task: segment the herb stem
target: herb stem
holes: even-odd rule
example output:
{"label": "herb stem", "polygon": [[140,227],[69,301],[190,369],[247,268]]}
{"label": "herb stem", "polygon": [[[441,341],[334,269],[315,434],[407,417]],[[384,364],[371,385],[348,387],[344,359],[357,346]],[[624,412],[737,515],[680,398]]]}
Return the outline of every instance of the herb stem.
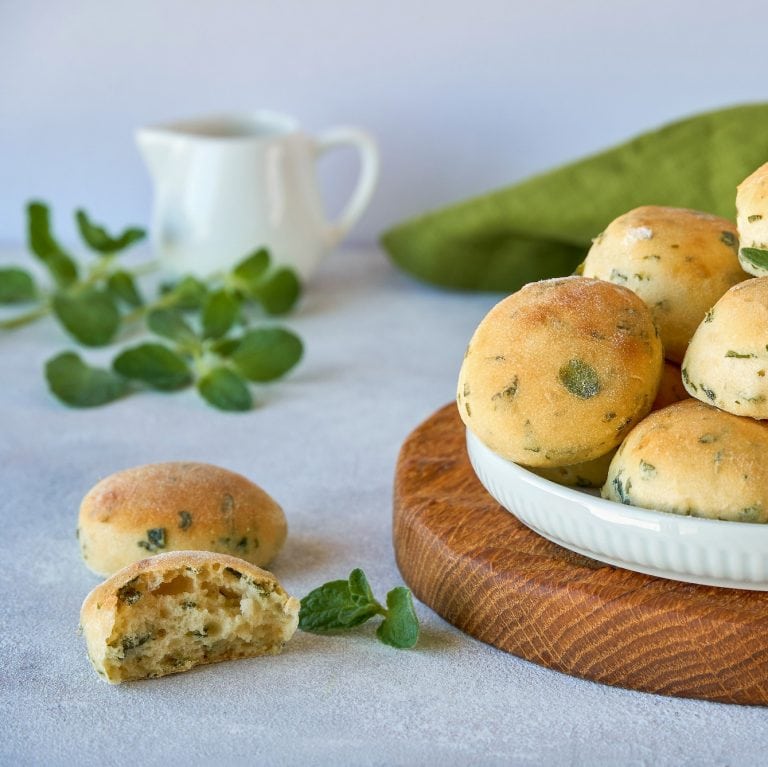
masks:
{"label": "herb stem", "polygon": [[34,309],[28,311],[13,317],[0,321],[0,330],[9,330],[21,327],[47,315],[51,309],[50,302],[47,300]]}

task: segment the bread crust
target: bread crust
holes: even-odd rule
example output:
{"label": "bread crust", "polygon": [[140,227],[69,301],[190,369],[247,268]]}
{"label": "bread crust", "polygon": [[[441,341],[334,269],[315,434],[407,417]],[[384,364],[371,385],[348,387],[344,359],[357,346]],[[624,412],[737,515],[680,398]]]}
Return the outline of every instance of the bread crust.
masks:
{"label": "bread crust", "polygon": [[758,419],[768,419],[768,352],[766,328],[768,324],[768,276],[749,280],[732,288],[717,302],[696,331],[687,352],[682,368],[682,378],[688,393],[693,397],[733,414]]}
{"label": "bread crust", "polygon": [[85,496],[80,507],[78,530],[81,553],[87,566],[98,575],[108,575],[151,554],[174,550],[201,550],[233,555],[259,566],[268,564],[282,547],[288,532],[283,510],[266,492],[242,475],[210,464],[191,462],[166,462],[134,467],[113,474],[97,483]]}
{"label": "bread crust", "polygon": [[768,450],[768,429],[758,421],[733,415],[693,399],[689,399],[652,413],[629,434],[612,461],[602,493],[604,498],[626,504],[678,514],[725,520],[764,523],[768,521],[768,465],[765,460]]}
{"label": "bread crust", "polygon": [[745,248],[768,250],[768,162],[757,169],[738,186],[736,196],[737,224],[740,240],[739,259],[743,270],[755,276],[768,276],[768,265],[762,260],[756,261],[743,252]]}
{"label": "bread crust", "polygon": [[650,410],[661,376],[662,348],[648,308],[634,292],[609,282],[581,277],[569,277],[531,283],[495,306],[481,322],[471,339],[459,376],[457,402],[463,422],[496,454],[529,467],[567,466],[600,458],[619,444],[628,430]]}
{"label": "bread crust", "polygon": [[583,274],[625,286],[637,293],[647,304],[659,329],[667,358],[679,364],[682,360],[691,337],[707,311],[731,286],[748,278],[738,262],[738,231],[731,220],[689,209],[658,206],[643,206],[630,211],[611,222],[603,233],[596,237],[584,263]]}
{"label": "bread crust", "polygon": [[[174,572],[189,569],[198,570],[204,567],[215,568],[220,572],[228,569],[249,579],[258,587],[264,587],[280,602],[285,624],[274,648],[254,648],[252,652],[236,654],[226,653],[196,662],[192,665],[201,665],[234,658],[279,652],[283,644],[289,640],[297,627],[300,602],[286,593],[274,575],[242,559],[224,554],[202,551],[173,551],[149,557],[126,566],[97,586],[86,597],[80,610],[80,626],[86,640],[89,659],[98,673],[114,684],[122,681],[108,665],[108,646],[115,627],[118,609],[123,605],[132,603],[133,595],[141,586],[134,587],[143,576],[151,583],[157,583],[162,577]],[[187,665],[164,673],[175,673],[187,670],[191,666]]]}

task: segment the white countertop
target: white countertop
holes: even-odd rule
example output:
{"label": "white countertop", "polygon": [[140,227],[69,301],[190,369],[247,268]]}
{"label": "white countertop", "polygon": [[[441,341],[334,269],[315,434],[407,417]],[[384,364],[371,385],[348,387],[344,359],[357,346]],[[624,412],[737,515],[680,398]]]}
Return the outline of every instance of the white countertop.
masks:
{"label": "white countertop", "polygon": [[[80,603],[98,580],[82,564],[74,534],[79,500],[97,480],[119,469],[148,462],[183,459],[213,462],[242,473],[259,483],[283,505],[289,520],[289,540],[272,568],[287,590],[300,597],[327,580],[346,577],[355,566],[364,568],[378,597],[400,582],[391,544],[392,482],[397,452],[406,435],[434,410],[453,398],[456,374],[469,336],[496,296],[451,294],[417,284],[397,272],[376,249],[341,251],[330,258],[308,290],[298,313],[286,321],[306,342],[306,357],[289,379],[262,390],[262,406],[247,414],[225,414],[207,407],[193,391],[171,395],[144,393],[101,408],[77,411],[62,406],[48,394],[42,374],[43,361],[61,349],[74,347],[51,320],[0,336],[3,385],[0,403],[0,539],[2,627],[0,634],[0,764],[155,765],[466,765],[754,765],[765,761],[768,713],[763,709],[673,699],[605,687],[538,667],[467,637],[417,602],[423,637],[414,651],[398,651],[376,642],[373,624],[344,636],[324,637],[298,632],[281,656],[224,663],[153,681],[110,687],[90,667],[77,628]],[[0,252],[0,264],[19,263],[18,251]],[[83,352],[97,362],[113,354]]]}

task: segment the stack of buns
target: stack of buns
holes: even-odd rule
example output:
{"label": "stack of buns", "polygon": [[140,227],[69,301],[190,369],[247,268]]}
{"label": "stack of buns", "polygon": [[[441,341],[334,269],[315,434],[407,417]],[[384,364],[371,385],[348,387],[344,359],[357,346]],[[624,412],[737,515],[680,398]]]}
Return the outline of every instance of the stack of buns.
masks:
{"label": "stack of buns", "polygon": [[172,462],[137,467],[116,473],[98,483],[85,497],[80,508],[78,535],[83,560],[94,573],[109,577],[87,596],[81,610],[81,625],[94,669],[111,683],[166,675],[216,661],[277,653],[292,636],[298,624],[299,602],[284,591],[273,575],[261,569],[279,552],[288,529],[282,509],[266,492],[241,475],[206,463]]}
{"label": "stack of buns", "polygon": [[482,321],[471,340],[460,372],[457,397],[459,411],[466,426],[493,451],[557,483],[601,488],[603,497],[622,503],[680,514],[744,522],[768,522],[768,471],[760,457],[768,453],[768,430],[760,420],[768,418],[768,279],[768,211],[768,163],[740,184],[737,195],[738,229],[728,220],[699,211],[657,206],[640,207],[617,218],[594,241],[578,276],[532,283],[498,304]]}

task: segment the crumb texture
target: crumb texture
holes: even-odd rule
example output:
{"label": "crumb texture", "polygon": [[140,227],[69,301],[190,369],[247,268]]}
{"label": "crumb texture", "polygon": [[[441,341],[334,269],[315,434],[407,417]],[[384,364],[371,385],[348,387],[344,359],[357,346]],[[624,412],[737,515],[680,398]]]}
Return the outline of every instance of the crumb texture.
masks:
{"label": "crumb texture", "polygon": [[[187,670],[193,666],[231,659],[279,653],[295,630],[298,617],[298,601],[287,595],[275,580],[265,572],[263,578],[240,570],[225,562],[207,562],[141,572],[115,588],[108,599],[100,603],[98,595],[85,601],[83,624],[89,646],[89,654],[96,669],[112,683],[155,677]],[[99,632],[94,621],[91,636],[87,614],[92,616],[106,609],[112,611],[111,626]]]}

